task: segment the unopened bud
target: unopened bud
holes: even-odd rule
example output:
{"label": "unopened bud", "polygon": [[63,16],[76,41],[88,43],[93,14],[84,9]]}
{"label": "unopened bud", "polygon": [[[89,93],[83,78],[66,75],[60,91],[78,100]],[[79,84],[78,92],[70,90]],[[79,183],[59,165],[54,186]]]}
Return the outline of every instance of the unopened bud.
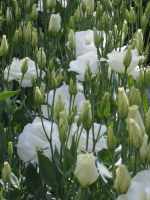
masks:
{"label": "unopened bud", "polygon": [[130,90],[129,95],[129,99],[130,105],[136,105],[140,106],[142,102],[140,90],[134,87],[133,86]]}
{"label": "unopened bud", "polygon": [[10,142],[8,142],[8,154],[10,159],[12,159],[13,153],[13,144],[10,140]]}
{"label": "unopened bud", "polygon": [[126,117],[128,113],[129,101],[127,96],[123,87],[122,88],[118,88],[118,98],[117,96],[118,102],[118,112],[120,117],[122,118]]}
{"label": "unopened bud", "polygon": [[148,136],[145,134],[143,138],[143,142],[141,147],[140,150],[140,158],[143,162],[144,161],[147,159],[148,145]]}
{"label": "unopened bud", "polygon": [[114,134],[113,127],[111,124],[108,128],[107,133],[107,142],[108,148],[112,150],[115,149],[117,142],[116,136]]}
{"label": "unopened bud", "polygon": [[92,114],[91,105],[89,101],[87,100],[85,100],[82,104],[82,106],[80,112],[80,118],[84,128],[87,130],[89,130],[91,128],[92,122]]}
{"label": "unopened bud", "polygon": [[4,165],[2,169],[2,178],[4,182],[9,182],[10,176],[12,171],[10,166],[8,162],[6,161],[5,160]]}
{"label": "unopened bud", "polygon": [[56,0],[46,0],[46,7],[51,10],[55,8],[56,6]]}
{"label": "unopened bud", "polygon": [[12,15],[12,11],[10,7],[7,7],[6,14],[6,19],[7,23],[11,23],[13,18]]}
{"label": "unopened bud", "polygon": [[72,80],[74,79],[70,79],[69,87],[69,91],[70,95],[75,96],[77,93],[77,86],[75,81]]}
{"label": "unopened bud", "polygon": [[145,133],[145,128],[142,117],[140,113],[137,105],[134,105],[129,107],[128,118],[131,118],[135,120],[140,127],[141,131],[142,129],[142,133],[143,137]]}
{"label": "unopened bud", "polygon": [[62,143],[63,145],[65,143],[67,135],[68,129],[68,120],[67,115],[65,111],[61,111],[59,114],[59,121],[58,125],[59,129],[59,134],[60,140]]}
{"label": "unopened bud", "polygon": [[48,30],[50,33],[54,33],[55,34],[59,32],[61,28],[61,16],[58,14],[52,14],[50,18]]}
{"label": "unopened bud", "polygon": [[75,49],[76,44],[75,43],[75,34],[73,30],[71,28],[68,35],[68,44],[70,49]]}
{"label": "unopened bud", "polygon": [[149,133],[150,131],[150,106],[145,116],[145,124],[147,133]]}
{"label": "unopened bud", "polygon": [[140,55],[142,55],[143,51],[144,44],[143,39],[143,33],[141,29],[137,29],[139,30],[137,31],[135,41],[136,39],[136,47]]}
{"label": "unopened bud", "polygon": [[126,53],[124,58],[123,63],[126,69],[128,68],[131,62],[132,58],[131,48],[129,46],[128,49]]}
{"label": "unopened bud", "polygon": [[38,14],[38,13],[37,9],[36,4],[33,4],[32,8],[31,15],[30,15],[32,20],[34,21],[37,20]]}
{"label": "unopened bud", "polygon": [[35,103],[37,106],[42,104],[44,101],[44,97],[39,87],[37,87],[36,86],[35,91],[34,97]]}
{"label": "unopened bud", "polygon": [[0,47],[0,56],[3,57],[1,56],[6,56],[8,52],[9,47],[8,44],[7,40],[6,35],[3,35]]}
{"label": "unopened bud", "polygon": [[143,137],[141,128],[140,127],[136,121],[134,119],[130,118],[129,120],[128,118],[128,127],[129,139],[129,143],[135,147],[135,148],[139,148],[141,145],[143,141]]}
{"label": "unopened bud", "polygon": [[116,171],[116,176],[115,180],[114,185],[115,188],[118,193],[123,193],[127,192],[128,189],[130,185],[131,179],[130,175],[126,166],[122,164],[122,165],[119,166]]}
{"label": "unopened bud", "polygon": [[28,62],[29,58],[27,57],[21,60],[21,71],[23,75],[27,72],[28,68]]}
{"label": "unopened bud", "polygon": [[54,105],[54,120],[58,123],[59,122],[60,112],[64,111],[65,109],[65,104],[62,99],[62,97],[60,94],[57,99],[56,97],[56,99]]}
{"label": "unopened bud", "polygon": [[41,69],[45,68],[46,64],[46,56],[45,52],[43,48],[39,48],[38,52],[37,53],[37,63],[40,69]]}

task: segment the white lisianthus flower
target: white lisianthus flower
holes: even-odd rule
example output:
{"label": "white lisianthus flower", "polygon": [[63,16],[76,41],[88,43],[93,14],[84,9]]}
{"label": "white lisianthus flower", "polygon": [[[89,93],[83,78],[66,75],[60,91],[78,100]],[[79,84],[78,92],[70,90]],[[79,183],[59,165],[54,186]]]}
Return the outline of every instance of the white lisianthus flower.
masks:
{"label": "white lisianthus flower", "polygon": [[[118,48],[117,50],[113,50],[112,52],[107,55],[108,59],[108,61],[110,68],[114,71],[118,73],[123,73],[125,72],[124,59],[127,52],[126,46],[124,46],[124,48],[123,46],[119,52]],[[138,67],[137,67],[139,63],[140,59],[143,59],[143,56],[139,56],[138,53],[137,49],[133,49],[132,51],[131,49],[131,55],[132,57],[131,62],[127,70],[127,73],[132,76],[136,78],[138,74]]]}
{"label": "white lisianthus flower", "polygon": [[129,188],[127,193],[124,195],[120,195],[117,200],[149,200],[150,198],[150,170],[144,170],[140,172],[132,179],[131,184]]}
{"label": "white lisianthus flower", "polygon": [[93,74],[96,73],[98,66],[98,60],[97,53],[93,52],[95,51],[91,51],[87,53],[77,57],[77,59],[70,62],[70,66],[69,71],[72,71],[77,73],[77,79],[81,81],[85,80],[84,79],[84,76],[87,69],[89,67],[91,71]]}
{"label": "white lisianthus flower", "polygon": [[[95,145],[95,152],[97,153],[102,150],[105,149],[107,149],[107,140],[104,135],[105,134],[107,129],[105,125],[101,125],[94,123],[94,134],[95,140],[97,137],[97,141]],[[87,135],[85,129],[83,129],[81,135],[79,139],[78,148],[78,152],[86,151],[86,137]],[[69,138],[69,146],[70,146],[74,137],[79,137],[79,135],[77,135],[77,130],[78,130],[78,134],[81,130],[81,128],[80,126],[79,131],[76,123],[75,123],[73,124],[72,124],[70,137]],[[93,152],[93,140],[92,127],[89,132],[89,142],[87,151],[89,152]]]}
{"label": "white lisianthus flower", "polygon": [[97,53],[97,52],[94,42],[94,34],[93,30],[86,30],[88,31],[83,31],[77,32],[75,33],[76,47],[76,56],[80,56],[87,53],[92,51],[93,53],[94,51],[96,55]]}
{"label": "white lisianthus flower", "polygon": [[[42,151],[44,155],[51,159],[51,152],[50,145],[48,141],[47,137],[50,138],[51,122],[47,121],[48,120],[43,120],[43,122],[45,130],[43,129],[42,123],[40,119],[39,118],[35,118],[35,120],[31,123],[27,124],[24,128],[21,134],[19,135],[17,147],[17,152],[21,160],[26,163],[31,162],[38,162],[37,153],[37,151]],[[60,143],[58,129],[56,124],[54,122],[53,127],[52,141],[53,149],[57,148],[58,152],[60,148]],[[47,135],[47,136],[46,136],[45,132],[46,130]]]}
{"label": "white lisianthus flower", "polygon": [[87,153],[85,154],[80,154],[77,156],[77,160],[76,167],[74,173],[75,176],[78,180],[82,187],[85,187],[92,184],[93,183],[98,179],[99,175],[96,165],[96,157],[91,153]]}
{"label": "white lisianthus flower", "polygon": [[[25,60],[23,59],[21,60],[17,58],[13,58],[13,60],[10,66],[8,66],[5,68],[4,75],[5,80],[6,80],[10,81],[15,80],[19,82],[20,82],[22,78],[22,74],[21,70],[22,62]],[[21,85],[23,87],[32,87],[32,83],[33,79],[36,79],[37,78],[36,67],[35,62],[29,58],[27,58],[27,63],[28,67],[27,71],[24,75]]]}

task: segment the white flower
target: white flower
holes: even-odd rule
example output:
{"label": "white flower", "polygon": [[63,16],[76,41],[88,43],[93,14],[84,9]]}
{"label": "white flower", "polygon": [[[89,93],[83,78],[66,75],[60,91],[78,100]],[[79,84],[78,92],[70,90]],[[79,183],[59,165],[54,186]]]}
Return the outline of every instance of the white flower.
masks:
{"label": "white flower", "polygon": [[72,71],[77,73],[78,74],[77,77],[78,80],[82,81],[84,80],[84,76],[87,69],[89,67],[91,71],[93,74],[96,73],[98,65],[98,60],[97,53],[94,52],[94,51],[91,51],[87,52],[87,53],[77,57],[77,59],[70,62],[70,66],[69,71]]}
{"label": "white flower", "polygon": [[96,157],[91,153],[88,153],[84,154],[79,154],[77,157],[77,161],[75,170],[74,174],[78,180],[81,185],[82,186],[84,187],[90,185],[96,181],[99,175],[96,165]]}
{"label": "white flower", "polygon": [[[19,135],[17,147],[17,151],[20,158],[20,159],[26,163],[27,162],[37,162],[37,151],[39,150],[44,152],[42,153],[50,159],[51,159],[51,152],[50,145],[48,141],[47,137],[50,138],[51,122],[47,121],[48,120],[43,120],[45,131],[44,131],[41,120],[39,118],[35,118],[35,120],[31,123],[27,124],[24,128],[22,133]],[[53,149],[57,148],[58,152],[60,148],[60,146],[59,135],[57,126],[54,122],[53,126],[52,135],[52,141]],[[47,135],[46,137],[45,130],[47,134]]]}
{"label": "white flower", "polygon": [[[103,149],[107,149],[107,142],[105,136],[104,138],[104,134],[106,131],[107,130],[105,125],[101,125],[94,123],[94,137],[97,138],[98,138],[95,146],[95,151],[96,153],[102,150]],[[78,152],[86,151],[86,138],[87,135],[85,130],[83,128],[81,135],[79,139],[78,150]],[[70,137],[69,138],[69,146],[72,142],[72,140],[74,136],[78,137],[77,134],[77,128],[78,130],[76,123],[75,123],[73,124],[72,124]],[[89,132],[89,142],[88,149],[87,151],[89,152],[93,152],[93,140],[92,127]],[[81,126],[78,132],[78,134],[81,130]]]}
{"label": "white flower", "polygon": [[[127,46],[123,46],[120,51],[118,50],[114,50],[110,53],[107,55],[109,60],[108,61],[110,68],[114,71],[119,73],[123,73],[125,72],[125,68],[124,63],[123,65],[125,54],[126,56],[127,49],[125,48]],[[132,57],[131,62],[127,70],[127,72],[128,74],[136,77],[137,75],[137,71],[139,70],[136,70],[140,60],[141,58],[142,60],[143,56],[139,56],[138,53],[137,49],[132,49],[134,50],[131,50]]]}
{"label": "white flower", "polygon": [[[16,81],[20,82],[22,77],[21,67],[23,60],[24,59],[20,60],[17,58],[13,58],[13,60],[10,66],[8,66],[5,68],[4,75],[5,80],[7,80],[8,77],[8,81],[16,80]],[[25,72],[24,77],[21,84],[22,87],[32,87],[32,83],[33,79],[35,79],[37,76],[35,62],[29,58],[28,59],[28,69],[26,73]]]}
{"label": "white flower", "polygon": [[117,200],[149,200],[150,198],[150,170],[144,170],[140,172],[132,179],[131,184],[128,190],[127,194],[119,196]]}
{"label": "white flower", "polygon": [[94,34],[93,30],[86,30],[88,31],[83,31],[77,32],[75,33],[76,47],[76,57],[79,56],[80,56],[87,53],[93,51],[91,52],[95,52],[96,55],[97,53],[97,52],[94,42]]}

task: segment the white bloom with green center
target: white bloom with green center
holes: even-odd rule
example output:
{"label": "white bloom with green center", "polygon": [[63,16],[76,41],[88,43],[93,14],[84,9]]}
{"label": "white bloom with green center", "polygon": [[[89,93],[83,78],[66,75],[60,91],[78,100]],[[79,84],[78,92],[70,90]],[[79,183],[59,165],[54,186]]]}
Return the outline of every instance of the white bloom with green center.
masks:
{"label": "white bloom with green center", "polygon": [[[19,82],[19,84],[22,78],[22,73],[21,69],[22,63],[24,60],[24,59],[21,60],[17,58],[13,58],[12,63],[8,66],[5,68],[4,75],[5,80],[11,81],[15,80]],[[32,87],[33,78],[34,79],[38,78],[37,77],[36,66],[34,61],[29,58],[25,58],[27,59],[27,66],[28,64],[27,68],[28,68],[26,72],[23,77],[23,79],[21,83],[21,86],[24,87]]]}

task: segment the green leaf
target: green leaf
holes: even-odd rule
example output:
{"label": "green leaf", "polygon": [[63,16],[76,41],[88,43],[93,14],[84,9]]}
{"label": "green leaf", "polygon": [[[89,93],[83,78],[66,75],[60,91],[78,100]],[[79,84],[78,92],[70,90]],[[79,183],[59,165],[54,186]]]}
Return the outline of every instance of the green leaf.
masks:
{"label": "green leaf", "polygon": [[6,91],[8,90],[1,92],[0,95],[0,101],[5,101],[5,100],[18,94],[20,92],[18,91]]}
{"label": "green leaf", "polygon": [[51,186],[54,189],[56,189],[57,185],[57,181],[56,174],[57,169],[53,163],[45,156],[40,152],[38,152],[39,168],[41,177],[47,185]]}

